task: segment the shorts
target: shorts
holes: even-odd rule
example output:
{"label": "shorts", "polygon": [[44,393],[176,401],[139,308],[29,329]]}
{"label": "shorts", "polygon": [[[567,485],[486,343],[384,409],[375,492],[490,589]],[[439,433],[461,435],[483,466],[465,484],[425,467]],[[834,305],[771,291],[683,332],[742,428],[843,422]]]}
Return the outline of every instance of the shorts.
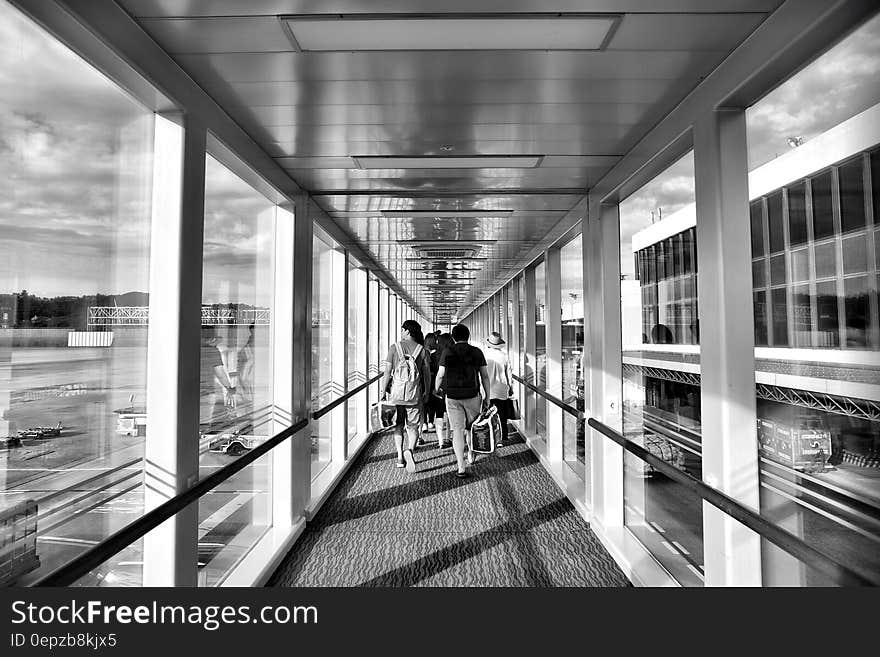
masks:
{"label": "shorts", "polygon": [[407,427],[417,429],[422,425],[422,408],[418,405],[411,406],[397,405],[396,427]]}
{"label": "shorts", "polygon": [[446,409],[448,417],[448,425],[451,430],[468,430],[481,412],[481,400],[479,396],[467,399],[458,399],[446,398]]}
{"label": "shorts", "polygon": [[432,395],[428,403],[429,407],[433,412],[436,417],[442,417],[445,415],[446,409],[444,398]]}

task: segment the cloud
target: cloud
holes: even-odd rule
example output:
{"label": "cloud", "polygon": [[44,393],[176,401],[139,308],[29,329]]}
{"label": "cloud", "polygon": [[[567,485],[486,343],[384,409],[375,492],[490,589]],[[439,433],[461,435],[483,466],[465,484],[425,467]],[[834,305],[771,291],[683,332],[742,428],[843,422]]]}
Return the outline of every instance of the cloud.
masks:
{"label": "cloud", "polygon": [[788,151],[787,137],[803,137],[808,140],[880,102],[880,15],[878,15],[782,84],[746,111],[750,170]]}

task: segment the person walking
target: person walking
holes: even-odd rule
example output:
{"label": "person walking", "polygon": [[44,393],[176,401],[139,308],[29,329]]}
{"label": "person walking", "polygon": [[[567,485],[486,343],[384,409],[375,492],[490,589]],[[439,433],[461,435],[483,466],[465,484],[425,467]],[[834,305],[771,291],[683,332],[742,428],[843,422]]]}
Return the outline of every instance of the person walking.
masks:
{"label": "person walking", "polygon": [[501,346],[506,344],[499,332],[492,332],[487,339],[487,348],[485,355],[490,384],[490,403],[497,408],[502,430],[501,440],[495,444],[501,447],[508,439],[508,427],[507,423],[510,418],[510,399],[513,393],[512,379],[509,361],[507,355]]}
{"label": "person walking", "polygon": [[[457,464],[456,477],[463,478],[468,476],[465,464],[465,433],[471,426],[483,409],[488,407],[490,390],[489,377],[485,358],[481,350],[469,344],[470,332],[465,325],[459,324],[452,328],[451,336],[454,344],[441,353],[434,391],[445,390],[446,408]],[[481,399],[481,386],[484,393]],[[472,459],[472,452],[468,457]]]}
{"label": "person walking", "polygon": [[442,388],[438,390],[436,384],[436,377],[439,367],[440,358],[445,351],[455,343],[449,333],[443,333],[437,339],[437,348],[431,355],[432,387],[432,394],[429,403],[435,415],[435,421],[438,449],[444,449],[447,443],[451,446],[451,438],[446,417],[446,408],[445,395]]}
{"label": "person walking", "polygon": [[[420,325],[413,320],[407,320],[402,325],[401,339],[390,346],[385,361],[385,366],[380,388],[383,392],[383,400],[387,400],[397,405],[397,424],[395,432],[395,444],[398,457],[396,465],[399,469],[405,467],[409,473],[415,473],[416,469],[413,451],[418,441],[424,406],[430,392],[430,369],[427,353],[423,347],[424,339]],[[403,448],[403,433],[407,434],[407,448]],[[391,385],[388,393],[389,381]]]}

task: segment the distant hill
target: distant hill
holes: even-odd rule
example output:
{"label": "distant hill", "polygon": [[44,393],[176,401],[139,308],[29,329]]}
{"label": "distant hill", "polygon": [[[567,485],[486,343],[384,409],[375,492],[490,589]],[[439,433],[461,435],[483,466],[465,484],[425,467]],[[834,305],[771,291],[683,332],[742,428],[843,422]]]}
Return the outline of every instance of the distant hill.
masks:
{"label": "distant hill", "polygon": [[149,293],[135,291],[131,291],[118,295],[108,295],[109,303],[106,305],[114,305],[113,301],[115,300],[115,305],[120,306],[149,306]]}

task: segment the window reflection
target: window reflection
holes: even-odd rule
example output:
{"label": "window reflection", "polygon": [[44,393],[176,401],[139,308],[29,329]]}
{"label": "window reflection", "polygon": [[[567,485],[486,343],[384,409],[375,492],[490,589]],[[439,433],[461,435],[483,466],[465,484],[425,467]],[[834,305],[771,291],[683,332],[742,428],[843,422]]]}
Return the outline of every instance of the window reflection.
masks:
{"label": "window reflection", "polygon": [[[561,248],[561,289],[562,311],[561,319],[562,377],[563,401],[584,412],[584,383],[583,376],[584,320],[582,240],[580,235]],[[582,478],[586,478],[586,449],[584,423],[568,413],[563,413],[563,458]]]}
{"label": "window reflection", "polygon": [[[545,263],[542,262],[535,267],[535,351],[536,373],[535,385],[542,390],[546,390],[547,374],[546,334],[545,316],[546,304],[546,270]],[[536,431],[541,437],[546,437],[546,417],[547,401],[542,395],[536,395],[535,403]]]}
{"label": "window reflection", "polygon": [[[0,243],[0,522],[6,529],[14,523],[28,533],[10,536],[0,556],[0,585],[27,585],[139,518],[143,512],[143,456],[147,438],[146,389],[153,141],[154,115],[7,2],[0,2]],[[80,583],[91,586],[141,586],[144,554],[139,540],[84,577]]]}
{"label": "window reflection", "polygon": [[[271,433],[272,385],[271,321],[274,292],[272,261],[276,206],[210,155],[205,161],[205,215],[202,296],[202,335],[200,379],[200,474],[204,477],[267,440]],[[199,584],[216,586],[271,525],[271,460],[264,457],[239,472],[199,500]]]}
{"label": "window reflection", "polygon": [[[880,15],[875,17],[746,112],[750,162],[764,162],[749,172],[751,205],[770,202],[787,189],[788,204],[781,208],[791,230],[776,241],[770,226],[770,250],[779,249],[792,260],[789,274],[771,275],[773,324],[771,346],[784,348],[765,352],[766,319],[755,310],[756,347],[757,429],[759,441],[761,513],[848,567],[870,572],[880,570],[880,424],[877,420],[880,332],[877,315],[878,255],[876,233],[878,174],[875,129],[880,108],[880,90],[875,83],[880,61],[875,45],[880,39]],[[809,569],[765,540],[762,547],[763,580],[766,585],[832,585],[836,582]],[[785,138],[768,134],[771,127],[763,118],[773,115],[773,130],[792,130],[795,114],[813,116],[803,144],[783,151],[768,162],[761,154]],[[767,240],[752,220],[753,269]],[[759,276],[752,277],[756,298],[767,292],[767,282]],[[813,100],[803,101],[802,89],[814,89]],[[794,353],[781,338],[788,332],[793,338]],[[784,297],[789,294],[790,312],[784,315]],[[840,157],[842,144],[851,149]]]}
{"label": "window reflection", "polygon": [[[697,303],[698,284],[693,159],[692,152],[620,204],[621,299],[623,340],[623,421],[624,435],[660,458],[694,476],[701,478],[701,423],[699,373],[699,333]],[[624,458],[625,525],[682,584],[700,586],[703,580],[702,500],[639,459],[627,454]],[[752,211],[753,224],[763,227],[763,207],[757,204]],[[763,241],[754,240],[754,253],[761,256],[767,251]]]}

